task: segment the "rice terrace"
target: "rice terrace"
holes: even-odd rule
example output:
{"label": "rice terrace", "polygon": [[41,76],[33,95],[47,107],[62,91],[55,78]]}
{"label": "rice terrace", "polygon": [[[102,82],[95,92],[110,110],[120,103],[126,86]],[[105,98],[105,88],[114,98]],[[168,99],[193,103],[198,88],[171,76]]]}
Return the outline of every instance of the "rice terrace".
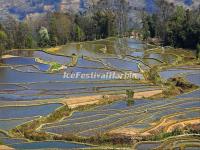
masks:
{"label": "rice terrace", "polygon": [[[79,11],[71,11],[77,9],[73,0],[65,1],[53,1],[33,2],[21,0],[17,0],[13,7],[12,2],[3,0],[2,5],[0,24],[0,150],[55,149],[79,149],[96,150],[100,149],[155,150],[195,150],[200,149],[200,28],[200,9],[195,7],[199,3],[194,1],[190,2],[177,2],[165,0],[155,0],[150,12],[150,1],[145,3],[128,0],[117,1],[97,0],[92,3],[88,0],[80,0]],[[166,13],[163,19],[159,12]],[[173,13],[162,9],[171,10],[173,9]],[[138,7],[133,9],[134,5]]]}

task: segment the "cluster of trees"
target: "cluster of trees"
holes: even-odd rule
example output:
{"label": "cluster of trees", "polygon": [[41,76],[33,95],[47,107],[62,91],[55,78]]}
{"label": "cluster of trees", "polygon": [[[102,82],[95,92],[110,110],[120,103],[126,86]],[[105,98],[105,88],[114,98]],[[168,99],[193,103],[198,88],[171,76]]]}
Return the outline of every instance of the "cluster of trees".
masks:
{"label": "cluster of trees", "polygon": [[8,17],[8,21],[6,21],[1,24],[0,25],[0,47],[1,51],[3,49],[22,48],[32,48],[33,44],[33,41],[31,32],[27,23],[25,22],[21,22],[17,21],[13,18],[12,17]]}
{"label": "cluster of trees", "polygon": [[[93,5],[88,12],[75,14],[63,13],[57,12],[49,13],[35,17],[28,17],[22,21],[17,20],[12,17],[8,17],[7,19],[0,23],[0,50],[9,49],[22,49],[27,48],[48,47],[60,45],[63,45],[70,41],[77,41],[92,40],[96,39],[105,38],[109,36],[122,35],[126,31],[125,25],[126,17],[125,13],[128,5],[125,0],[116,1],[113,5],[109,0],[101,0],[97,5]],[[102,7],[106,5],[106,8]]]}
{"label": "cluster of trees", "polygon": [[1,50],[5,48],[7,44],[7,37],[8,39],[7,35],[4,30],[1,24],[0,27],[0,57],[2,54],[1,55],[2,51]]}
{"label": "cluster of trees", "polygon": [[144,39],[148,39],[149,37],[153,38],[155,37],[160,38],[164,45],[170,45],[176,47],[188,48],[192,49],[196,49],[200,43],[200,8],[199,8],[195,10],[187,10],[181,6],[174,6],[173,4],[165,2],[164,0],[158,0],[156,1],[157,7],[156,11],[152,14],[147,14],[143,13],[143,20],[142,18],[143,26],[143,34]]}

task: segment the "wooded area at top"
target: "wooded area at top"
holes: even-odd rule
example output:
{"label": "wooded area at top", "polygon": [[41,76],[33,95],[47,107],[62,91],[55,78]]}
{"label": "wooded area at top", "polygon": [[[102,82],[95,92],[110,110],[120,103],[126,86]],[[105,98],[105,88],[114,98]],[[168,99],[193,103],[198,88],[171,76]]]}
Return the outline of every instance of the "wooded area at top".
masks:
{"label": "wooded area at top", "polygon": [[1,22],[0,29],[0,50],[9,49],[18,48],[16,49],[26,48],[47,47],[66,44],[67,42],[74,41],[79,41],[92,40],[104,38],[111,36],[121,36],[126,35],[133,30],[136,30],[142,33],[144,40],[155,37],[163,41],[164,45],[168,45],[192,49],[196,49],[198,44],[200,43],[200,9],[191,10],[187,10],[180,6],[176,6],[163,0],[156,0],[156,9],[152,13],[148,13],[144,10],[139,10],[140,14],[139,15],[141,22],[141,28],[131,28],[127,25],[131,22],[128,19],[128,11],[131,11],[126,1],[122,0],[113,6],[111,3],[105,8],[101,7],[109,2],[108,0],[104,0],[95,5],[91,6],[92,7],[89,12],[75,14],[56,12],[42,15],[35,19],[28,18],[23,21],[18,21],[10,16],[8,19]]}

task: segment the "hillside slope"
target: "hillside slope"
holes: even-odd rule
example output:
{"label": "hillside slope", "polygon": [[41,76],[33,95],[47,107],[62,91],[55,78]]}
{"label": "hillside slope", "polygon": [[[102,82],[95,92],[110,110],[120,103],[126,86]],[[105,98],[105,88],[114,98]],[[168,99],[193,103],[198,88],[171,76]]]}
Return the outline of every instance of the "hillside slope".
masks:
{"label": "hillside slope", "polygon": [[[57,11],[75,13],[77,12],[86,10],[97,3],[97,2],[101,0],[41,0],[0,0],[0,7],[1,5],[0,12],[0,19],[1,19],[8,15],[12,15],[18,18],[19,19],[23,19],[28,15],[39,14],[44,13],[50,11]],[[154,1],[156,0],[125,0],[129,2],[129,4],[130,8],[135,9],[139,9],[146,8],[146,10],[151,11],[153,10],[154,6]],[[177,5],[181,5],[188,8],[196,7],[200,4],[200,0],[167,0],[165,1],[171,2]],[[135,11],[132,11],[130,15],[134,15]]]}

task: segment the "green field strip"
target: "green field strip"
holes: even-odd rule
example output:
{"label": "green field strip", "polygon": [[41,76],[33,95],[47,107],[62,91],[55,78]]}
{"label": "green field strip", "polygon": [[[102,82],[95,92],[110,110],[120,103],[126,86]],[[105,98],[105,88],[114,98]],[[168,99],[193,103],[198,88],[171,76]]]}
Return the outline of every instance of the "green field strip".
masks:
{"label": "green field strip", "polygon": [[175,146],[181,147],[179,146],[183,144],[184,145],[188,143],[194,143],[199,145],[200,147],[200,140],[196,139],[190,139],[184,140],[185,139],[181,140],[175,141],[173,143],[173,147],[177,147]]}
{"label": "green field strip", "polygon": [[185,137],[181,138],[180,137],[176,138],[177,137],[172,137],[171,139],[167,139],[163,141],[163,143],[156,149],[163,149],[172,148],[173,146],[174,141],[181,140],[193,140],[196,138],[191,138],[187,137],[189,138]]}
{"label": "green field strip", "polygon": [[154,60],[160,63],[164,63],[162,64],[167,63],[156,58],[143,57],[142,59],[145,60]]}
{"label": "green field strip", "polygon": [[[182,66],[178,66],[173,68],[174,69],[178,69],[183,70],[181,69],[190,70],[200,71],[200,66],[195,67],[193,66],[189,66],[185,67],[185,66],[180,67]],[[191,68],[188,68],[189,67]]]}
{"label": "green field strip", "polygon": [[[147,145],[145,144],[150,145],[157,145],[153,147],[156,148],[163,142],[157,141],[143,141],[141,142],[136,142],[138,143],[134,144],[133,149],[136,150],[137,150],[137,147],[143,145]],[[148,147],[149,149],[149,146]]]}
{"label": "green field strip", "polygon": [[[135,143],[133,148],[136,149],[137,146],[144,143],[144,144],[148,143],[146,144],[150,143],[149,144],[159,143],[161,145],[155,148],[157,150],[165,149],[167,145],[172,146],[169,144],[173,142],[173,141],[184,140],[192,140],[199,141],[200,139],[199,137],[196,137],[199,135],[192,134],[188,134],[186,135],[180,135],[166,138],[166,139],[158,141],[145,141],[137,142],[136,145]],[[173,147],[169,147],[171,148]]]}
{"label": "green field strip", "polygon": [[[185,143],[179,146],[184,147],[184,150],[188,150],[190,149],[191,150],[199,150],[200,148],[200,144],[198,143]],[[189,148],[189,149],[188,149],[188,148]]]}

